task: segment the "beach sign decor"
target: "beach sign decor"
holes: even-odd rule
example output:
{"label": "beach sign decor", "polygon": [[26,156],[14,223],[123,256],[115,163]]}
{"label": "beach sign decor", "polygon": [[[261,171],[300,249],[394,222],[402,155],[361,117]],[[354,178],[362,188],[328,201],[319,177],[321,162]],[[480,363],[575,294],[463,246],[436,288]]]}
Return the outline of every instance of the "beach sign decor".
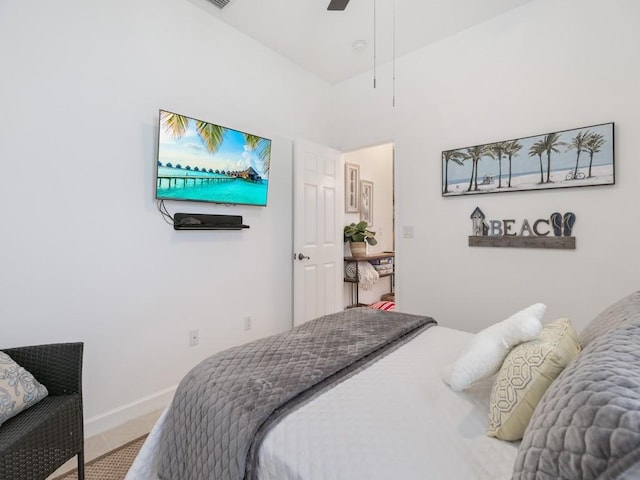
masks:
{"label": "beach sign decor", "polygon": [[614,158],[614,122],[602,124],[522,138],[442,151],[442,196],[454,196],[487,193],[494,193],[603,185],[615,185]]}
{"label": "beach sign decor", "polygon": [[512,219],[486,220],[485,214],[477,206],[471,214],[472,226],[472,234],[469,238],[469,246],[503,247],[575,249],[576,240],[572,233],[577,216],[572,212],[560,213],[555,211],[548,216],[531,221],[527,219],[519,221]]}

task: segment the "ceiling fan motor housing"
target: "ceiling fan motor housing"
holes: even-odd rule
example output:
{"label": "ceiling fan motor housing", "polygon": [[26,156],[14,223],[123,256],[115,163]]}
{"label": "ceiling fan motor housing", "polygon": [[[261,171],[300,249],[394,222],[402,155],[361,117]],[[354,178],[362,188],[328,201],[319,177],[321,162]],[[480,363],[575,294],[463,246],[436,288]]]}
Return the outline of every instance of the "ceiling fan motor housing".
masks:
{"label": "ceiling fan motor housing", "polygon": [[345,10],[345,9],[349,2],[349,0],[331,0],[328,6],[327,10],[336,10],[340,11]]}
{"label": "ceiling fan motor housing", "polygon": [[230,0],[209,0],[210,2],[216,6],[221,9],[228,5],[228,4]]}

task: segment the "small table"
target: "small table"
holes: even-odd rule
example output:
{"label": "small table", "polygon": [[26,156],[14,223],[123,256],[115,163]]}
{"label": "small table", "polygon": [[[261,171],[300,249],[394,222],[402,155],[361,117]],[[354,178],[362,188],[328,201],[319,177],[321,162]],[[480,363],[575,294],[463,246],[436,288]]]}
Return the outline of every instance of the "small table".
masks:
{"label": "small table", "polygon": [[359,302],[359,279],[358,262],[363,261],[367,261],[373,264],[378,264],[382,260],[386,260],[391,259],[391,265],[393,266],[390,272],[379,273],[380,278],[390,276],[391,286],[391,291],[393,294],[394,288],[394,269],[393,260],[395,256],[394,252],[384,252],[376,254],[371,254],[360,256],[348,256],[344,257],[345,267],[348,262],[355,262],[356,266],[356,271],[355,278],[349,278],[344,275],[344,282],[353,283],[351,295],[352,305],[349,306],[363,306]]}

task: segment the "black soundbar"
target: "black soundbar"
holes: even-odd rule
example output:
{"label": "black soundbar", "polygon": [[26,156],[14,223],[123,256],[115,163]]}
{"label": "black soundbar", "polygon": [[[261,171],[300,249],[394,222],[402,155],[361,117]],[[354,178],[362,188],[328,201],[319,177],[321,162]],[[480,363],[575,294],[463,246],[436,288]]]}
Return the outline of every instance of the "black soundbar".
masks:
{"label": "black soundbar", "polygon": [[174,213],[174,230],[238,230],[251,228],[247,225],[244,225],[242,216],[233,215],[200,214],[178,213]]}

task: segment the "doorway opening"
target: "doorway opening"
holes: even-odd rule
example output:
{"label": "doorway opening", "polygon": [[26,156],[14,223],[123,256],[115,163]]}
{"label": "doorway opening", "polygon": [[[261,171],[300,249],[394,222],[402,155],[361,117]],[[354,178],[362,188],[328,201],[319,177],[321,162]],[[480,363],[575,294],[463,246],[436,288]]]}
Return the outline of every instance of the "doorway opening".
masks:
{"label": "doorway opening", "polygon": [[[395,258],[387,256],[395,252],[394,143],[387,143],[343,153],[343,162],[352,169],[355,165],[359,177],[357,182],[358,208],[345,208],[344,226],[366,220],[374,232],[377,242],[375,246],[367,245],[367,254],[373,256],[386,256],[369,262],[379,274],[378,280],[373,282],[370,275],[355,268],[354,262],[345,261],[345,281],[343,297],[344,307],[360,304],[369,304],[383,300],[395,302]],[[345,243],[345,257],[352,257],[349,245]],[[354,282],[346,280],[356,275],[364,281]]]}

